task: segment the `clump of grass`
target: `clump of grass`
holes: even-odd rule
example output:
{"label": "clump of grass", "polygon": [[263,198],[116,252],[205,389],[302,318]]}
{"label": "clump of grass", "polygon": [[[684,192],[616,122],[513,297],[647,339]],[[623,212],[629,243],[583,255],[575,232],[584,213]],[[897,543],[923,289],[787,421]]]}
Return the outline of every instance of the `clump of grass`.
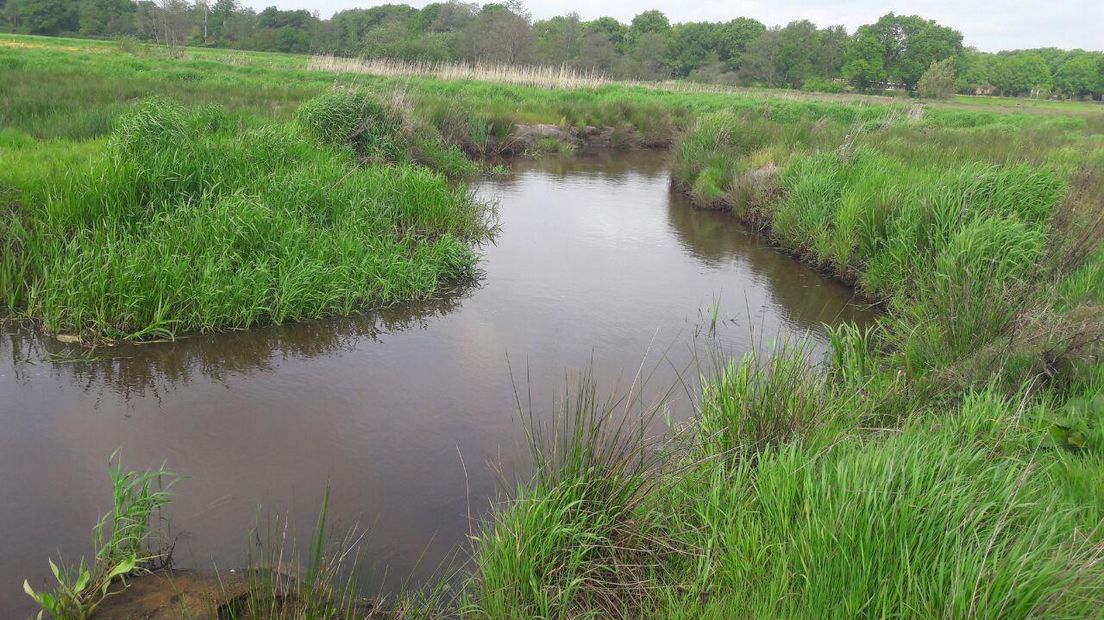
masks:
{"label": "clump of grass", "polygon": [[350,144],[362,162],[416,163],[423,164],[450,177],[460,177],[475,172],[478,167],[464,156],[459,148],[445,143],[435,126],[413,115],[413,103],[405,93],[396,90],[384,103],[363,92],[344,89],[334,89],[304,103],[297,113],[298,122],[308,134],[323,142],[331,144]]}
{"label": "clump of grass", "polygon": [[536,423],[531,411],[528,434],[535,471],[532,479],[519,487],[515,499],[498,507],[474,540],[477,571],[467,596],[466,613],[482,617],[571,617],[590,614],[617,616],[644,605],[665,567],[662,557],[672,551],[652,517],[637,510],[654,485],[661,463],[643,434],[651,413],[637,419],[623,400],[599,400],[592,377],[586,372],[573,392],[568,386],[550,428]]}
{"label": "clump of grass", "polygon": [[708,461],[669,495],[670,509],[699,548],[712,550],[707,561],[693,566],[681,583],[693,585],[686,592],[672,585],[667,607],[656,615],[727,617],[891,616],[1019,618],[1089,616],[1100,602],[1101,537],[1085,509],[1054,489],[1049,472],[1058,459],[1048,454],[1032,454],[1032,436],[1018,421],[1024,414],[1018,402],[988,391],[969,395],[958,409],[935,417],[917,416],[898,431],[870,437],[848,434],[819,449],[790,443],[763,450],[755,461],[746,460],[730,468]]}
{"label": "clump of grass", "polygon": [[379,617],[392,617],[382,606],[383,600],[363,598],[358,591],[357,575],[360,559],[360,549],[366,534],[354,529],[339,539],[332,537],[328,516],[331,490],[326,486],[315,528],[305,559],[292,549],[293,543],[287,539],[287,524],[268,535],[270,547],[258,556],[251,554],[247,570],[248,590],[245,596],[220,610],[220,616],[230,619],[305,620],[319,618],[338,620],[366,620]]}
{"label": "clump of grass", "polygon": [[59,566],[50,559],[50,567],[57,583],[52,591],[37,591],[25,580],[23,589],[42,608],[39,618],[45,613],[57,620],[83,620],[91,616],[113,587],[121,583],[124,589],[127,577],[161,567],[168,562],[162,541],[153,541],[153,535],[160,531],[153,522],[170,500],[170,489],[178,478],[163,467],[150,471],[125,471],[122,461],[113,455],[110,470],[112,489],[113,510],[102,517],[93,529],[92,544],[92,559],[87,561],[82,557],[76,566]]}
{"label": "clump of grass", "polygon": [[705,452],[713,456],[736,460],[751,458],[769,448],[791,443],[798,443],[823,419],[831,416],[840,399],[813,366],[808,342],[796,344],[782,343],[767,355],[760,351],[745,353],[742,359],[718,365],[712,380],[703,381],[703,393],[697,420]]}
{"label": "clump of grass", "polygon": [[[146,100],[118,121],[107,156],[93,160],[86,170],[67,176],[42,208],[29,210],[29,223],[16,230],[19,264],[4,267],[5,281],[23,276],[16,296],[27,314],[42,321],[48,330],[80,333],[91,338],[170,338],[183,331],[204,331],[313,318],[424,297],[474,274],[475,257],[466,243],[488,231],[484,211],[462,184],[449,184],[440,174],[409,164],[361,166],[349,145],[320,146],[292,127],[280,124],[240,127],[216,107],[190,109],[165,99]],[[307,114],[321,127],[320,111]]]}

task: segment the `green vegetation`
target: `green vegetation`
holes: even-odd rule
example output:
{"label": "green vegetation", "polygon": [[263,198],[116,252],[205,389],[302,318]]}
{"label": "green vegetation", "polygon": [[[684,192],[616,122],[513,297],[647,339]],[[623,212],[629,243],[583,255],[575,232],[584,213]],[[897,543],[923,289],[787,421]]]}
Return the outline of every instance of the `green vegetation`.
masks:
{"label": "green vegetation", "polygon": [[[535,473],[485,521],[475,539],[471,576],[445,613],[473,618],[546,617],[1098,617],[1104,602],[1104,346],[1104,120],[1089,104],[1042,103],[1010,109],[1005,101],[912,105],[859,96],[779,96],[753,91],[690,93],[621,85],[572,91],[490,83],[381,78],[306,70],[306,58],[253,55],[219,66],[210,49],[173,56],[97,53],[113,44],[82,44],[5,37],[26,47],[0,46],[0,77],[13,94],[0,102],[0,207],[5,209],[0,285],[8,308],[39,319],[47,328],[114,337],[143,337],[309,317],[430,294],[445,281],[472,272],[470,242],[487,224],[465,190],[431,169],[458,175],[471,166],[460,156],[510,153],[513,128],[524,123],[614,126],[617,146],[673,144],[673,184],[703,206],[730,210],[795,255],[850,282],[887,311],[868,331],[846,324],[832,331],[828,359],[820,365],[800,343],[718,364],[702,378],[698,417],[670,437],[648,439],[644,430],[662,409],[643,409],[631,398],[603,402],[587,376],[560,401],[556,425],[529,425]],[[639,39],[663,29],[662,16],[650,15],[639,24]],[[344,585],[334,585],[318,601],[346,600]],[[915,60],[918,81],[932,63]],[[142,99],[156,88],[172,99]]]}
{"label": "green vegetation", "polygon": [[162,567],[162,550],[150,546],[166,542],[152,540],[161,530],[151,520],[160,517],[161,511],[170,501],[170,489],[176,480],[175,476],[162,468],[152,471],[126,471],[121,461],[114,457],[110,472],[112,487],[113,510],[102,518],[92,530],[93,559],[87,563],[83,557],[76,566],[58,566],[50,559],[50,566],[58,585],[53,592],[36,591],[25,580],[23,589],[43,610],[37,615],[41,619],[46,614],[55,619],[84,620],[90,617],[119,579]]}
{"label": "green vegetation", "polygon": [[[821,369],[801,347],[781,346],[768,356],[723,363],[703,383],[702,402],[688,442],[667,443],[666,460],[627,475],[616,465],[641,444],[621,448],[580,475],[574,458],[546,462],[508,510],[494,517],[495,536],[479,539],[476,616],[505,617],[507,608],[552,618],[590,614],[653,617],[1094,617],[1099,614],[1104,470],[1103,253],[1104,139],[1096,125],[1064,118],[990,118],[990,123],[958,114],[863,119],[835,109],[818,116],[766,118],[726,112],[703,115],[675,147],[675,183],[702,203],[732,209],[805,259],[853,280],[862,292],[887,304],[888,314],[869,332],[844,325],[833,333],[828,364]],[[602,433],[582,431],[596,460],[608,454]],[[576,416],[585,429],[601,429],[590,416]],[[623,484],[628,499],[604,487]],[[625,566],[614,578],[600,571]],[[1018,149],[1021,139],[1037,148]]]}
{"label": "green vegetation", "polygon": [[[486,216],[462,184],[449,184],[443,176],[417,164],[427,164],[452,175],[470,172],[474,165],[425,126],[356,92],[333,91],[305,103],[294,122],[276,122],[229,112],[213,105],[188,108],[166,98],[145,99],[117,118],[109,138],[88,143],[37,142],[9,129],[4,144],[10,210],[3,223],[5,251],[0,276],[2,297],[9,308],[40,321],[47,330],[98,338],[170,338],[182,332],[217,330],[316,317],[425,297],[473,273],[475,256],[466,243],[486,234]],[[65,170],[54,166],[53,157],[66,159]]]}
{"label": "green vegetation", "polygon": [[206,1],[172,0],[8,0],[0,5],[0,31],[52,36],[67,35],[119,39],[132,49],[144,40],[168,46],[177,54],[184,45],[293,53],[307,53],[431,63],[454,62],[560,67],[622,79],[653,80],[672,78],[733,85],[780,87],[837,93],[848,87],[866,91],[896,88],[915,91],[920,78],[932,63],[950,60],[960,76],[952,89],[963,93],[1100,98],[1104,93],[1104,52],[1044,48],[987,54],[964,46],[960,32],[919,16],[887,14],[849,34],[843,26],[819,27],[806,19],[772,27],[743,16],[721,23],[705,22],[671,23],[662,12],[648,9],[624,24],[609,16],[585,21],[575,13],[534,21],[522,2],[475,4],[435,1],[420,9],[402,3],[342,10],[325,20],[305,9],[282,10],[273,5],[258,12],[233,0]]}
{"label": "green vegetation", "polygon": [[704,379],[698,416],[682,434],[659,445],[623,439],[628,421],[586,399],[575,405],[568,451],[543,443],[536,476],[493,518],[477,549],[471,617],[543,617],[618,616],[679,618],[784,617],[1097,617],[1101,603],[1104,489],[1104,215],[1104,138],[1097,124],[1066,118],[978,118],[955,113],[866,119],[827,107],[822,114],[772,119],[725,112],[703,115],[675,147],[675,183],[702,203],[733,210],[806,260],[853,280],[863,293],[886,304],[887,314],[869,331],[846,325],[833,331],[827,363],[817,365],[802,346],[779,345],[768,354],[723,361]]}

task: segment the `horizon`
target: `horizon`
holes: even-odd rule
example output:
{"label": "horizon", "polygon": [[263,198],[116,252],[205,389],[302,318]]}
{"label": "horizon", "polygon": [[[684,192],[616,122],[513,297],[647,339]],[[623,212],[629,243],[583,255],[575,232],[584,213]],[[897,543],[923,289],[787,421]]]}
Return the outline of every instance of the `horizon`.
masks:
{"label": "horizon", "polygon": [[[566,0],[547,0],[524,3],[535,21],[576,12],[586,21],[609,15],[626,24],[637,14],[650,9],[660,10],[674,23],[697,22],[721,22],[740,17],[756,19],[769,27],[783,26],[789,22],[806,19],[821,27],[843,25],[852,34],[858,26],[874,22],[887,13],[921,16],[962,32],[964,45],[985,52],[1009,51],[1050,47],[1071,50],[1104,51],[1104,4],[1096,0],[1059,0],[1040,11],[1038,5],[1024,0],[998,0],[991,4],[945,0],[917,0],[912,2],[863,0],[845,0],[838,2],[823,0],[804,0],[799,3],[780,5],[762,0],[739,0],[735,2],[704,0],[689,6],[669,0],[620,0],[598,4],[596,9],[582,10]],[[241,5],[259,11],[271,5],[283,10],[306,9],[328,18],[338,11],[401,3],[420,8],[432,2],[428,0],[405,2],[379,2],[359,0],[324,0],[320,2],[304,2],[300,0],[241,0]]]}

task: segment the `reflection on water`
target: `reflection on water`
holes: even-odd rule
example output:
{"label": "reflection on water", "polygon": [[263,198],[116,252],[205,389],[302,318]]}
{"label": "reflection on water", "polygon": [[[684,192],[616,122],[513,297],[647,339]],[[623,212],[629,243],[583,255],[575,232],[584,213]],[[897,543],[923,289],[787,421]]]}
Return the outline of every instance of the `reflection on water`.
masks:
{"label": "reflection on water", "polygon": [[102,396],[104,390],[116,393],[127,404],[143,398],[159,398],[179,384],[187,384],[197,375],[220,382],[234,375],[270,372],[277,361],[292,358],[313,358],[349,351],[381,339],[387,334],[426,327],[430,321],[454,310],[478,285],[473,283],[434,299],[401,305],[367,314],[249,330],[185,337],[170,345],[163,343],[84,349],[41,337],[25,326],[12,326],[4,336],[11,357],[12,380],[17,384],[30,381],[29,367],[45,363],[53,377]]}
{"label": "reflection on water", "polygon": [[[331,514],[345,527],[357,523],[373,531],[364,559],[374,568],[369,583],[385,588],[423,578],[466,539],[468,506],[480,514],[499,490],[488,462],[519,475],[524,467],[510,369],[528,374],[535,410],[546,411],[563,378],[589,361],[605,387],[628,384],[646,357],[654,396],[666,391],[695,360],[695,335],[715,304],[725,324],[716,343],[733,355],[775,335],[809,334],[822,343],[822,323],[869,319],[869,312],[850,303],[849,291],[764,245],[723,214],[695,210],[668,191],[668,170],[662,156],[643,154],[523,164],[505,178],[488,180],[479,192],[498,201],[502,232],[484,251],[482,283],[428,303],[402,306],[369,315],[184,339],[176,343],[106,348],[87,354],[9,324],[0,342],[0,609],[4,617],[29,611],[19,587],[21,578],[46,579],[46,557],[59,551],[68,558],[85,551],[89,526],[109,507],[105,460],[118,447],[133,466],[155,466],[163,461],[190,478],[179,485],[172,513],[179,564],[230,567],[242,564],[258,514],[288,516],[299,539],[306,541],[327,480],[332,488]],[[671,415],[688,416],[689,403],[675,400]]]}

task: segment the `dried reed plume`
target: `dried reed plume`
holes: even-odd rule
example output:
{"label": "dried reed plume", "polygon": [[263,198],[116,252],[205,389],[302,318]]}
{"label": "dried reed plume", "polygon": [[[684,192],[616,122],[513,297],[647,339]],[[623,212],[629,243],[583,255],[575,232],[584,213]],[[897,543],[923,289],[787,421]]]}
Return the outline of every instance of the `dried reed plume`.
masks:
{"label": "dried reed plume", "polygon": [[356,59],[317,55],[311,59],[308,66],[310,70],[337,72],[364,73],[383,76],[428,77],[450,80],[468,80],[528,85],[549,88],[565,88],[569,89],[598,88],[610,82],[606,77],[594,72],[579,70],[566,66],[532,66],[485,63],[481,62],[471,63],[425,62],[382,59]]}

